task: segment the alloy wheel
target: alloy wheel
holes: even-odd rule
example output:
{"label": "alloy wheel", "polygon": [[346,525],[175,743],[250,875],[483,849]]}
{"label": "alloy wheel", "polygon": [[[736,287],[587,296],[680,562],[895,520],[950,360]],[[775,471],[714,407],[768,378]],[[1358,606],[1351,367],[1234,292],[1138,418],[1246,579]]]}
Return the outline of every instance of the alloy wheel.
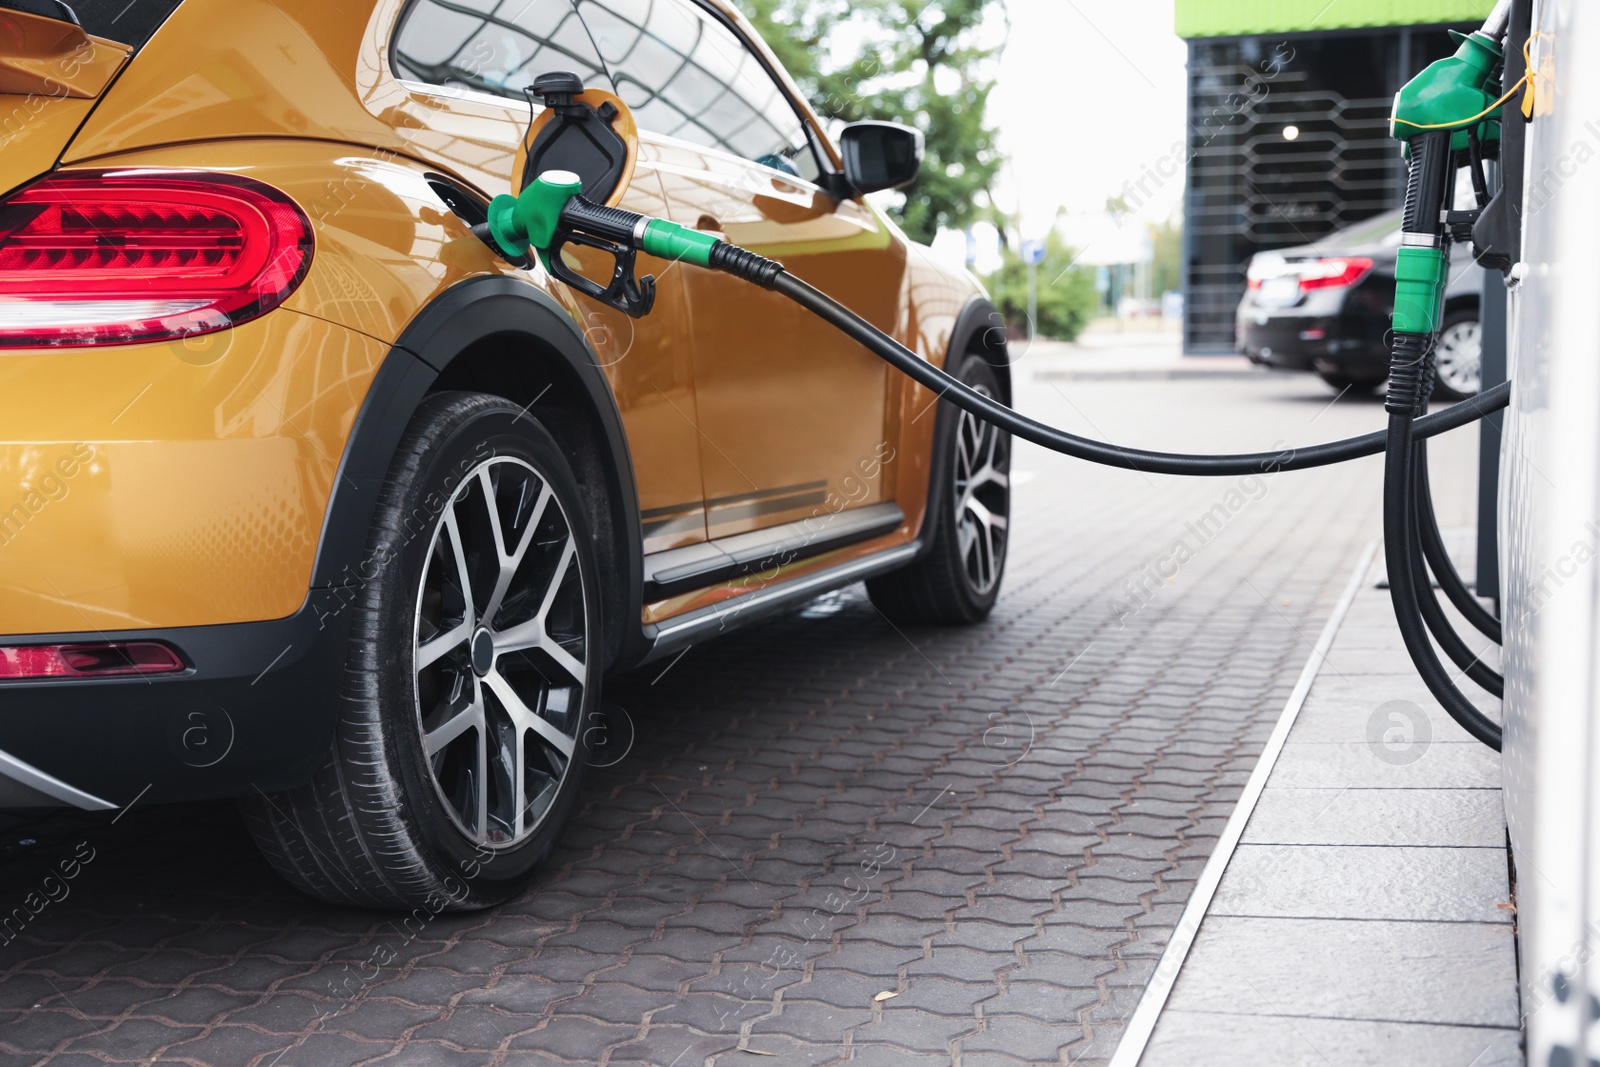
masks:
{"label": "alloy wheel", "polygon": [[[981,597],[994,588],[1002,572],[1009,524],[1009,438],[998,428],[963,410],[958,424],[954,470],[954,492],[957,541],[964,574],[972,591]],[[992,395],[986,387],[974,386],[974,390],[986,396]]]}
{"label": "alloy wheel", "polygon": [[1437,376],[1444,385],[1459,396],[1467,397],[1477,394],[1481,387],[1481,332],[1479,322],[1467,320],[1457,322],[1447,327],[1440,333],[1436,346],[1436,358]]}
{"label": "alloy wheel", "polygon": [[479,846],[502,850],[520,844],[541,825],[573,763],[587,678],[589,623],[581,562],[571,525],[548,481],[525,460],[500,456],[475,466],[454,492],[434,528],[417,597],[413,652],[417,720],[432,784],[456,828]]}

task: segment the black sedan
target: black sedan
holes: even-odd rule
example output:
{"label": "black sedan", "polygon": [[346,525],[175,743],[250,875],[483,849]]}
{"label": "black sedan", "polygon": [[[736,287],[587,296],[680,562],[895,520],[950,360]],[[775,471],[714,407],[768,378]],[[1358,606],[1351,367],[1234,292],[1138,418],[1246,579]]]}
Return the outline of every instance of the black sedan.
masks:
{"label": "black sedan", "polygon": [[[1388,344],[1394,292],[1394,269],[1401,228],[1400,211],[1385,213],[1337,231],[1312,244],[1254,255],[1248,268],[1248,288],[1236,312],[1236,346],[1256,363],[1276,368],[1314,371],[1336,389],[1373,390],[1388,378]],[[1465,244],[1453,245],[1444,317],[1437,348],[1438,381],[1435,394],[1442,399],[1463,399],[1480,389],[1479,301],[1484,275]]]}

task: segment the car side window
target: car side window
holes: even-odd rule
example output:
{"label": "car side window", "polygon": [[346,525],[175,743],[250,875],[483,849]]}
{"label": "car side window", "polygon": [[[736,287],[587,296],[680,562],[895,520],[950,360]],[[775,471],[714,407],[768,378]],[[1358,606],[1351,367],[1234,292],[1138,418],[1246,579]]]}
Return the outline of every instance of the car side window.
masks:
{"label": "car side window", "polygon": [[445,87],[467,89],[523,100],[523,89],[539,75],[556,69],[577,73],[588,86],[611,89],[603,64],[571,0],[416,0],[405,12],[394,35],[393,66],[399,78]]}
{"label": "car side window", "polygon": [[805,125],[789,97],[740,38],[709,13],[687,0],[579,0],[578,6],[624,102],[631,108],[639,128],[721,150],[812,182],[820,176],[818,162]]}

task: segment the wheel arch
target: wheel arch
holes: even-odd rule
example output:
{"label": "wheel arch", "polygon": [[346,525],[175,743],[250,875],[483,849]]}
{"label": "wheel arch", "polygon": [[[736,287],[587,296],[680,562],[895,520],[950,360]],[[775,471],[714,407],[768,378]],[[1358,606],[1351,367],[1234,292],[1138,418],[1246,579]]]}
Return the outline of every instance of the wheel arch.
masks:
{"label": "wheel arch", "polygon": [[945,359],[946,370],[953,370],[953,358],[968,354],[981,355],[997,373],[1004,391],[1003,401],[1009,406],[1012,402],[1012,385],[1008,339],[1003,317],[988,298],[977,296],[968,301],[957,319]]}
{"label": "wheel arch", "polygon": [[312,595],[362,584],[362,557],[378,496],[402,434],[420,404],[430,393],[458,389],[492,393],[525,407],[554,433],[587,495],[587,510],[602,565],[607,667],[638,658],[647,647],[637,616],[642,590],[642,550],[634,470],[618,406],[601,367],[567,310],[539,288],[517,277],[485,276],[458,283],[423,309],[402,332],[377,373],[348,436],[317,550],[311,581]]}
{"label": "wheel arch", "polygon": [[[943,357],[943,370],[955,375],[963,358],[970,354],[978,355],[993,368],[1000,382],[1003,402],[1009,406],[1012,402],[1012,381],[1010,371],[1010,357],[1003,317],[988,298],[979,295],[970,299],[957,317]],[[937,405],[931,441],[932,454],[929,464],[929,483],[918,535],[921,541],[920,559],[932,550],[927,523],[943,499],[945,485],[949,479],[948,458],[942,445],[954,431],[950,426],[958,411],[952,403],[944,402]]]}

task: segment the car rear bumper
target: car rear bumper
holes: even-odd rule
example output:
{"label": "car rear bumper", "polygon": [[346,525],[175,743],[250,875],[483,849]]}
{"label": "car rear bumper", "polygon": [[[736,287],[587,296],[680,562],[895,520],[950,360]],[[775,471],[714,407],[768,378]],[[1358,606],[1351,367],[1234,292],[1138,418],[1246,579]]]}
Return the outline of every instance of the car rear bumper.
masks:
{"label": "car rear bumper", "polygon": [[1278,369],[1318,372],[1381,380],[1388,372],[1388,350],[1383,343],[1353,333],[1340,317],[1269,316],[1264,323],[1253,321],[1241,323],[1237,331],[1240,350],[1255,363]]}
{"label": "car rear bumper", "polygon": [[174,801],[270,792],[303,783],[326,754],[338,706],[342,650],[351,612],[320,611],[309,602],[297,614],[281,620],[194,627],[0,637],[0,645],[129,639],[164,641],[179,651],[189,669],[175,675],[108,679],[51,679],[0,682],[0,807],[63,805],[91,810],[121,807],[133,802]]}

